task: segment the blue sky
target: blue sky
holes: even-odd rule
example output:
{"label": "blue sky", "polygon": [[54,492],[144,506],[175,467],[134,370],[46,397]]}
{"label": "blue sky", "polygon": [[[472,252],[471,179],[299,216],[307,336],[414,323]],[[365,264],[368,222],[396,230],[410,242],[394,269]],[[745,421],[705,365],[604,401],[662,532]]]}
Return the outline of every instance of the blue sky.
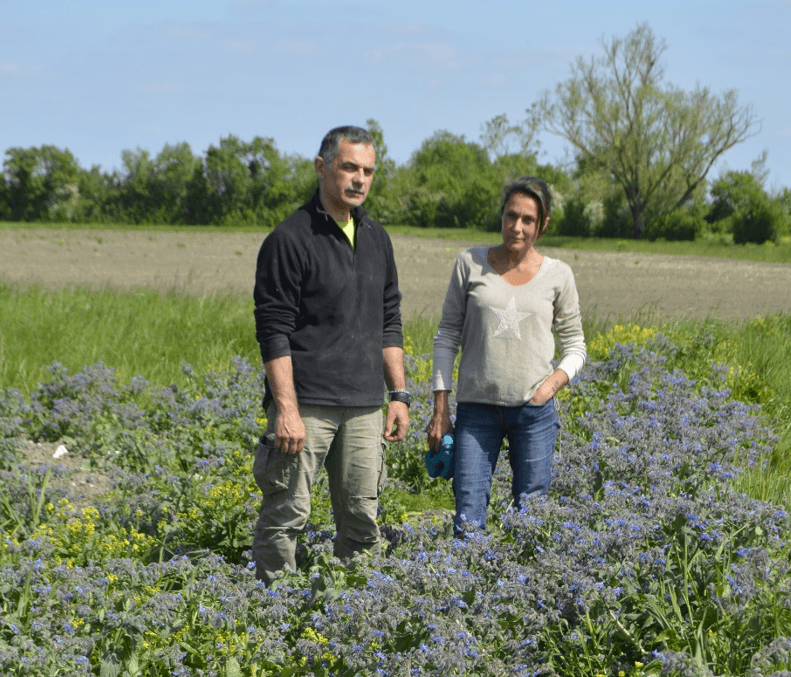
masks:
{"label": "blue sky", "polygon": [[[597,2],[426,0],[328,2],[317,0],[129,0],[123,3],[110,0],[0,0],[0,154],[10,147],[52,144],[72,151],[82,167],[120,168],[122,149],[145,148],[155,155],[164,145],[187,141],[197,155],[230,133],[248,141],[258,135],[273,138],[281,152],[313,156],[325,131],[338,124],[362,124],[370,117],[381,123],[390,155],[401,164],[436,130],[444,129],[477,141],[484,122],[500,114],[521,122],[525,109],[543,93],[568,77],[573,59],[601,54],[601,39],[624,35],[644,21],[667,43],[664,61],[667,82],[688,90],[703,84],[717,94],[735,87],[742,104],[751,104],[762,123],[760,133],[726,153],[709,178],[724,169],[746,169],[767,148],[770,188],[791,185],[791,0],[741,1],[730,0],[647,3],[607,0]],[[542,136],[542,161],[557,162],[567,156],[564,143],[556,137]]]}

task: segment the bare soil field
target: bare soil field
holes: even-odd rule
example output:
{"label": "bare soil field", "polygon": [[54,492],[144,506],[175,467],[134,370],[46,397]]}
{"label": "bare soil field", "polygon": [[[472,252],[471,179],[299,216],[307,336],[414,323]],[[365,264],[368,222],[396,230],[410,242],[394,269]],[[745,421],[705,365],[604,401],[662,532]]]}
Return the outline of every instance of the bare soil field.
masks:
{"label": "bare soil field", "polygon": [[[252,233],[176,233],[139,230],[72,230],[56,229],[0,229],[0,281],[34,283],[50,288],[81,285],[97,287],[111,286],[125,288],[147,287],[192,294],[227,293],[251,297],[256,257],[263,236]],[[600,320],[630,319],[642,311],[668,318],[687,317],[744,320],[760,315],[791,312],[791,264],[772,264],[699,257],[584,251],[538,247],[544,254],[566,261],[575,273],[583,313],[594,312]],[[439,315],[453,264],[458,252],[481,243],[452,241],[393,235],[403,301],[402,310],[406,319],[421,314],[431,317]]]}

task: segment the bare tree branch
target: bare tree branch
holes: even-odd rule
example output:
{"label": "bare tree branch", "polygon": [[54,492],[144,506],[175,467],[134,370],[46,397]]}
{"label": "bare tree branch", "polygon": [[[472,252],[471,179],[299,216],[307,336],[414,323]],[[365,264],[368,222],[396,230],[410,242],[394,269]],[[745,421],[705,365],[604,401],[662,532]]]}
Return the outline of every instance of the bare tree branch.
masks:
{"label": "bare tree branch", "polygon": [[719,97],[700,87],[688,93],[663,82],[664,72],[659,60],[666,48],[665,40],[657,40],[648,24],[641,24],[624,38],[613,38],[608,44],[603,40],[604,55],[587,61],[580,57],[573,63],[571,77],[557,86],[553,96],[546,92],[538,105],[542,128],[566,139],[586,165],[608,174],[622,189],[632,217],[634,237],[642,237],[647,219],[670,211],[684,204],[703,181],[715,162],[722,154],[758,131],[760,125],[751,106],[739,106],[735,90],[729,90]]}

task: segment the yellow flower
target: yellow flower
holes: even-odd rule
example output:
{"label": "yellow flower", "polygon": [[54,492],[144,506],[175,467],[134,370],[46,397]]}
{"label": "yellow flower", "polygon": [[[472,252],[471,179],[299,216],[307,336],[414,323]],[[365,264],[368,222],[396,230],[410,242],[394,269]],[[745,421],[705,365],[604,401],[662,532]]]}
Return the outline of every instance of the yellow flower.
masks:
{"label": "yellow flower", "polygon": [[84,518],[91,520],[95,520],[100,518],[100,513],[95,507],[91,506],[87,506],[82,510],[82,514]]}
{"label": "yellow flower", "polygon": [[595,336],[589,343],[589,352],[594,357],[603,358],[610,355],[616,344],[627,345],[625,344],[643,345],[655,337],[656,331],[652,328],[643,328],[636,324],[632,323],[625,325],[616,325],[613,329],[606,333]]}
{"label": "yellow flower", "polygon": [[315,642],[319,644],[326,644],[329,640],[320,634],[316,632],[313,628],[308,627],[303,630],[302,634],[302,638],[310,640]]}

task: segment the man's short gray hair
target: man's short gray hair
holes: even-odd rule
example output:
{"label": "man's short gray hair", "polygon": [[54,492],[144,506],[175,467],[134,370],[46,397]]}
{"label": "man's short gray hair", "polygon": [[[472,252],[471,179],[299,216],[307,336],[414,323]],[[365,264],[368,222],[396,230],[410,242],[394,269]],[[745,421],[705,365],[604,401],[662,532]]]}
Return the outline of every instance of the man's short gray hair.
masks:
{"label": "man's short gray hair", "polygon": [[326,165],[331,166],[338,151],[339,144],[341,139],[346,139],[353,144],[368,144],[373,145],[374,141],[370,132],[363,128],[355,126],[342,126],[332,129],[327,133],[322,141],[318,155],[323,159]]}

